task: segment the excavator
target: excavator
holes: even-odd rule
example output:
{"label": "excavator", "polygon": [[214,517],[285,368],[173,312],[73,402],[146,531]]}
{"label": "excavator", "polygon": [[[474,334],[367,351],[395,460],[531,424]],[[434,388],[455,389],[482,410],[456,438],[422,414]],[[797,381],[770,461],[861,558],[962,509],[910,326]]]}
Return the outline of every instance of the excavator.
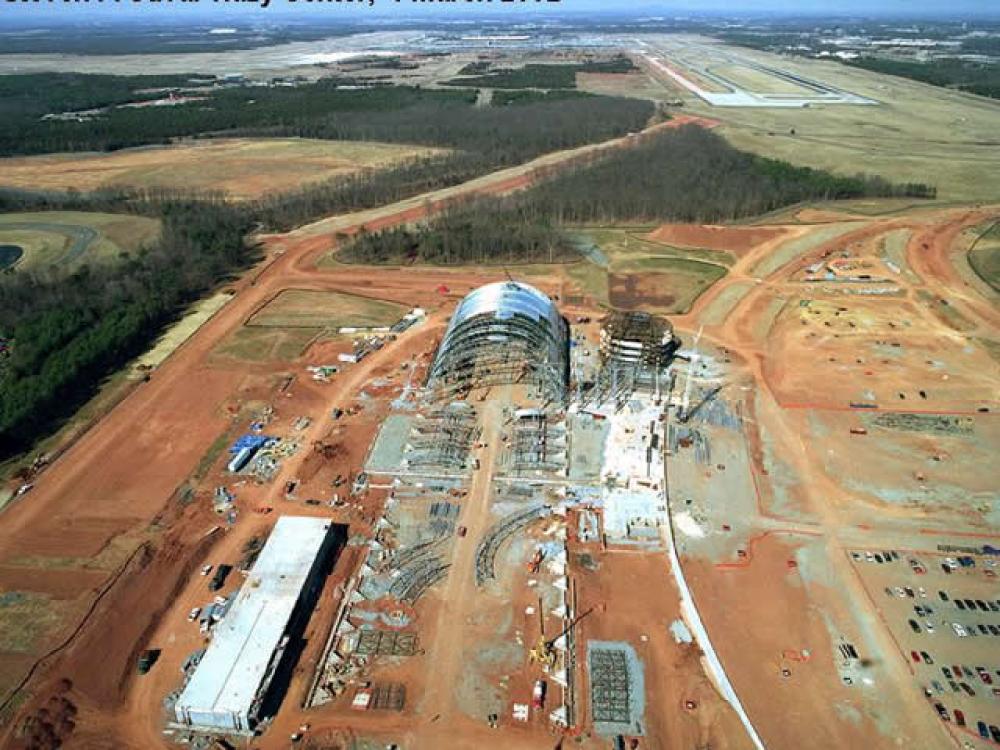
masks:
{"label": "excavator", "polygon": [[555,666],[556,658],[555,643],[561,637],[570,633],[576,625],[593,611],[593,607],[571,620],[569,624],[553,638],[549,639],[545,637],[544,611],[541,597],[539,597],[538,606],[540,633],[537,643],[529,652],[529,661],[534,664],[540,664],[544,672],[550,670]]}

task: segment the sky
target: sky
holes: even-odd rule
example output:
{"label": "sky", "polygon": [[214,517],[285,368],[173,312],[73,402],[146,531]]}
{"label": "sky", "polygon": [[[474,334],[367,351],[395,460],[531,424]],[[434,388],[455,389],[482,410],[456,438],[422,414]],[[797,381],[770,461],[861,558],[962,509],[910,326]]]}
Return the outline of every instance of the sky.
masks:
{"label": "sky", "polygon": [[401,0],[41,0],[0,0],[0,30],[5,17],[22,21],[33,18],[43,21],[57,17],[111,21],[115,19],[156,18],[232,21],[290,17],[308,18],[322,15],[323,19],[350,18],[355,20],[384,15],[411,18],[474,18],[486,15],[504,15],[514,19],[552,14],[569,16],[580,13],[668,15],[689,14],[732,15],[775,14],[801,16],[808,15],[915,16],[949,18],[969,16],[992,16],[1000,19],[1000,0],[823,0],[557,0]]}

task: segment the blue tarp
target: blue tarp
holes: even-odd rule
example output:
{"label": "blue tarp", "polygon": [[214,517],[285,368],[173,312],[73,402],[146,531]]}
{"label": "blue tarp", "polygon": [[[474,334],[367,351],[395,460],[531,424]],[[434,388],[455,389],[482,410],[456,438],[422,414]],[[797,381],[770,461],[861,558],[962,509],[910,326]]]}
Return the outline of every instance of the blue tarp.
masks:
{"label": "blue tarp", "polygon": [[238,453],[245,448],[251,448],[255,450],[260,448],[273,438],[264,435],[244,434],[230,447],[229,451],[232,455]]}

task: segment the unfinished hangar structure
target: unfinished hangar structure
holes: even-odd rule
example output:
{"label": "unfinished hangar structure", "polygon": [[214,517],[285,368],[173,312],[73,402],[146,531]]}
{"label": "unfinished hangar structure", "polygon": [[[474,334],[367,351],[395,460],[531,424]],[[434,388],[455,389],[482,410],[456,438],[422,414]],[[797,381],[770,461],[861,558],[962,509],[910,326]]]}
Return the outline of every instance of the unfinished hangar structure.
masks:
{"label": "unfinished hangar structure", "polygon": [[674,335],[673,326],[665,318],[647,313],[631,311],[632,312],[615,312],[603,318],[600,334],[600,351],[602,360],[608,365],[643,366],[661,368],[666,367],[680,343]]}
{"label": "unfinished hangar structure", "polygon": [[616,311],[603,318],[600,334],[600,353],[602,364],[602,386],[613,391],[659,390],[661,374],[670,363],[680,343],[675,335],[672,324],[663,317],[637,311]]}
{"label": "unfinished hangar structure", "polygon": [[294,662],[300,636],[311,613],[336,550],[343,546],[346,528],[322,518],[284,516],[279,519],[227,615],[219,624],[203,657],[174,705],[176,721],[186,726],[227,733],[249,733],[280,699]]}
{"label": "unfinished hangar structure", "polygon": [[429,383],[431,387],[445,392],[460,391],[480,386],[520,383],[533,383],[548,400],[564,400],[568,376],[568,325],[550,298],[532,286],[520,282],[508,281],[489,284],[473,291],[465,297],[456,309],[440,345],[431,369]]}

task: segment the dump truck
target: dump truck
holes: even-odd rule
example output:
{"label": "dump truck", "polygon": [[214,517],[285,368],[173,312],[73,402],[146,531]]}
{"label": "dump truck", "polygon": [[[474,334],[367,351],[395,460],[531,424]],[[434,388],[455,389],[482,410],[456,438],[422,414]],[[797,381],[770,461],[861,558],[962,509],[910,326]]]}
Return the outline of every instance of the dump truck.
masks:
{"label": "dump truck", "polygon": [[147,674],[158,659],[161,652],[159,649],[147,649],[141,653],[137,661],[137,670],[138,674],[143,675]]}
{"label": "dump truck", "polygon": [[220,564],[216,569],[215,573],[209,583],[208,587],[210,591],[216,591],[222,588],[228,575],[232,570],[232,565]]}

